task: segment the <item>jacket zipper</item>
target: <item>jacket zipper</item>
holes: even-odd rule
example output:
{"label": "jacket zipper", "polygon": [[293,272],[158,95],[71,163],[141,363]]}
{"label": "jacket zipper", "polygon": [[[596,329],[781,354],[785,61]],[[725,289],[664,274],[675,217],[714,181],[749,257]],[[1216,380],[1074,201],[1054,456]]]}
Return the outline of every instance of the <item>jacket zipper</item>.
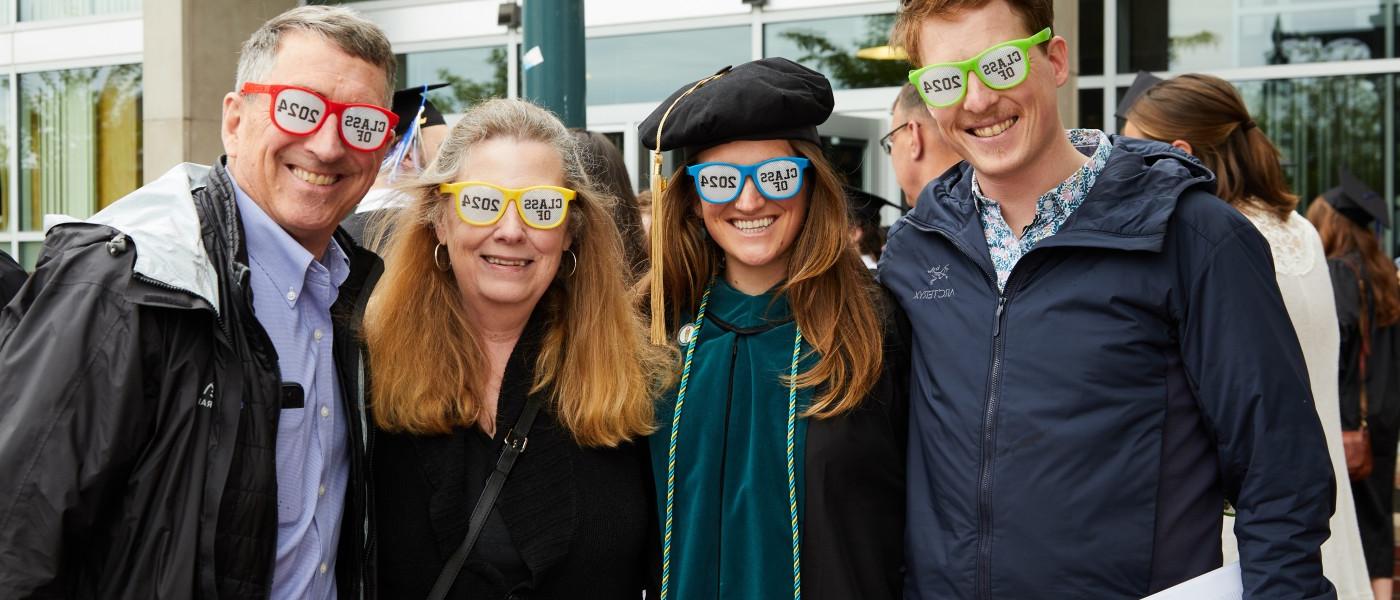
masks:
{"label": "jacket zipper", "polygon": [[[201,297],[189,290],[160,281],[156,279],[133,270],[133,274],[135,278],[145,283],[165,290],[177,292],[197,298]],[[225,335],[231,337],[223,315],[220,311],[214,310],[216,321]]]}
{"label": "jacket zipper", "polygon": [[[978,597],[984,600],[991,600],[990,583],[990,530],[992,526],[991,503],[991,479],[995,446],[995,423],[999,396],[1004,348],[1003,332],[1006,306],[1011,298],[1013,277],[1009,276],[1006,291],[999,290],[994,272],[989,272],[977,262],[971,250],[951,233],[922,223],[913,219],[906,219],[910,225],[921,231],[942,236],[975,265],[983,274],[991,289],[997,296],[992,333],[993,351],[985,409],[982,426],[982,455],[979,474],[978,511],[977,573]],[[1012,275],[1017,272],[1013,266]]]}
{"label": "jacket zipper", "polygon": [[999,404],[1003,357],[1005,346],[1002,331],[1004,327],[1005,307],[1009,299],[1009,281],[1008,291],[999,293],[995,315],[992,335],[993,351],[988,391],[983,422],[982,461],[979,484],[978,510],[979,514],[978,556],[977,568],[979,585],[979,598],[991,599],[990,584],[990,531],[992,527],[992,474],[995,449],[995,429],[997,409]]}

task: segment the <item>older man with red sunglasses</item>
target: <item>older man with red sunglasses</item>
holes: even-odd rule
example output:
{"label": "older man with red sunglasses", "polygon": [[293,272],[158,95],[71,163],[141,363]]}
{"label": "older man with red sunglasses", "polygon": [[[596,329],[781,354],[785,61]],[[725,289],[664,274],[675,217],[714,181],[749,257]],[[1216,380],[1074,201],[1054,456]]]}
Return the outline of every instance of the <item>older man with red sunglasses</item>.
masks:
{"label": "older man with red sunglasses", "polygon": [[289,11],[265,23],[243,46],[235,91],[225,96],[222,135],[227,157],[211,167],[183,164],[85,221],[70,221],[51,227],[33,279],[0,314],[0,482],[0,598],[51,596],[94,598],[323,598],[372,596],[372,547],[362,358],[354,327],[380,263],[336,227],[371,187],[396,120],[387,109],[396,60],[382,31],[346,8],[310,6]]}

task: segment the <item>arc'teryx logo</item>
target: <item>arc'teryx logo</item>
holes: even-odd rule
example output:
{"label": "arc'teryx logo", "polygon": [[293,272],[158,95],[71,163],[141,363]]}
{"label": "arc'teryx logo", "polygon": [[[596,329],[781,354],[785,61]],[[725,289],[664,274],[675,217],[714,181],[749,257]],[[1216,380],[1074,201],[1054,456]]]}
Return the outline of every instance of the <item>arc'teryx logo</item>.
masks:
{"label": "arc'teryx logo", "polygon": [[[913,300],[941,300],[955,297],[955,290],[951,287],[940,287],[920,290],[915,290]],[[929,286],[936,286],[938,282],[951,279],[949,264],[933,266],[926,270]]]}
{"label": "arc'teryx logo", "polygon": [[946,264],[941,266],[934,266],[927,270],[927,274],[929,275],[929,284],[932,285],[941,280],[949,278],[949,273],[950,265]]}
{"label": "arc'teryx logo", "polygon": [[215,392],[213,383],[211,381],[204,389],[197,401],[197,405],[204,408],[213,408],[213,404]]}

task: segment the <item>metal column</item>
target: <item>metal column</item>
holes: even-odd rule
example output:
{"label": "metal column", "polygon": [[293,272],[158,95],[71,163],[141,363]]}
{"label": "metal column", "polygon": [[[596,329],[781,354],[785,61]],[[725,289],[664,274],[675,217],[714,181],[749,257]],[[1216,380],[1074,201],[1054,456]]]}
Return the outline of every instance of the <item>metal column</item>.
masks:
{"label": "metal column", "polygon": [[[572,128],[586,128],[584,16],[583,0],[525,0],[523,4],[523,42],[521,48],[527,54],[522,66],[524,78],[524,97],[558,115],[565,125]],[[530,56],[536,47],[543,61],[533,65]]]}

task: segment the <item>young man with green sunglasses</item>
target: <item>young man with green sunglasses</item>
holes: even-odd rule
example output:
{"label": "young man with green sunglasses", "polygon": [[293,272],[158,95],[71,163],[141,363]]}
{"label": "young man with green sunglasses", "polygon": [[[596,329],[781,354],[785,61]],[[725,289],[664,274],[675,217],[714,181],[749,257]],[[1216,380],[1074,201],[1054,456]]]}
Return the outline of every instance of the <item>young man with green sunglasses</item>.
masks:
{"label": "young man with green sunglasses", "polygon": [[899,298],[910,318],[917,353],[912,360],[905,597],[913,599],[1082,598],[1136,600],[1220,567],[1221,508],[1227,500],[1237,508],[1244,598],[1336,598],[1318,560],[1335,494],[1323,433],[1313,406],[1302,353],[1277,288],[1268,245],[1248,221],[1214,195],[1214,176],[1199,163],[1163,144],[1108,136],[1097,130],[1064,130],[1056,93],[1068,78],[1070,59],[1065,39],[1053,35],[1051,0],[906,0],[901,6],[893,39],[920,68],[909,74],[948,145],[966,161],[926,186],[914,210],[892,228],[880,265],[880,280]]}

